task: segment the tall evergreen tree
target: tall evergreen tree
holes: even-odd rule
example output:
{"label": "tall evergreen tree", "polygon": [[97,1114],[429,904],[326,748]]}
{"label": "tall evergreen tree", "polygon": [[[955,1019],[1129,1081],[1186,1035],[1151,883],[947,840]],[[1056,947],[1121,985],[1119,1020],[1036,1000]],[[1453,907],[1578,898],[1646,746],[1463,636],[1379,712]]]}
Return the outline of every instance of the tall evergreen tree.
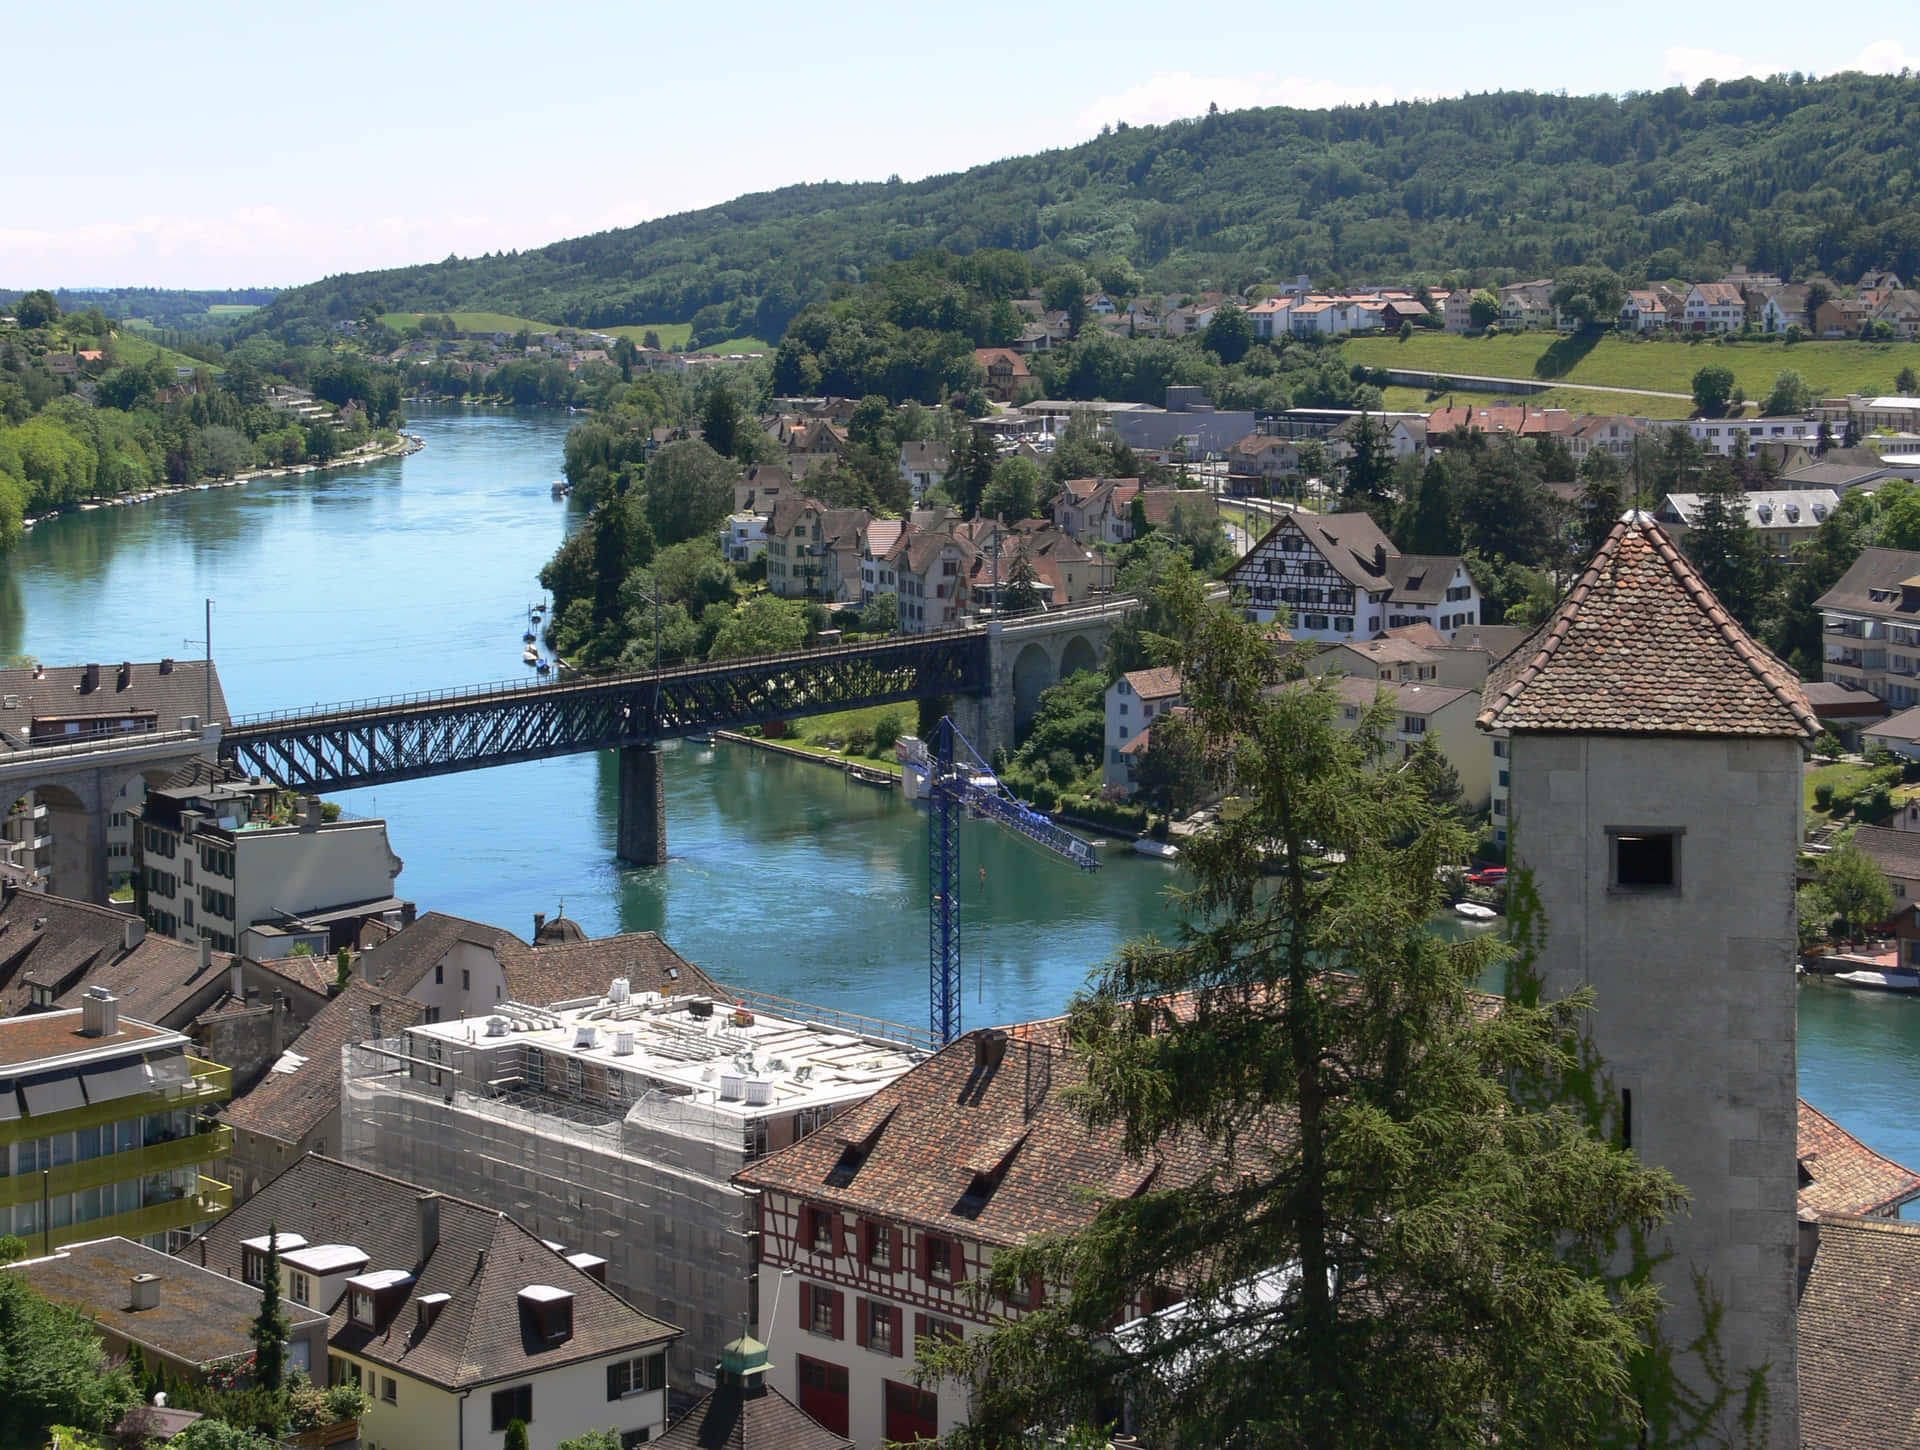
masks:
{"label": "tall evergreen tree", "polygon": [[1348,441],[1351,452],[1344,462],[1341,501],[1344,508],[1368,512],[1383,525],[1391,522],[1393,502],[1392,493],[1393,459],[1371,414],[1362,412],[1357,419]]}
{"label": "tall evergreen tree", "polygon": [[[1642,1167],[1580,1108],[1554,1102],[1553,1084],[1581,1072],[1573,1026],[1586,1001],[1544,1005],[1519,990],[1495,1010],[1473,990],[1504,950],[1494,941],[1444,942],[1426,924],[1442,902],[1436,869],[1464,859],[1469,836],[1426,772],[1398,769],[1393,712],[1381,701],[1349,730],[1330,682],[1304,679],[1304,661],[1278,655],[1256,626],[1190,600],[1182,672],[1203,759],[1246,808],[1188,843],[1190,935],[1178,944],[1137,943],[1099,974],[1068,1020],[1080,1103],[1090,1126],[1119,1127],[1128,1150],[1162,1170],[1141,1189],[1109,1198],[1086,1231],[999,1256],[988,1289],[1005,1292],[1041,1274],[1051,1291],[1042,1308],[928,1357],[925,1369],[971,1382],[974,1418],[948,1440],[955,1447],[1034,1445],[1106,1420],[1122,1398],[1155,1443],[1236,1447],[1589,1446],[1605,1431],[1629,1441],[1641,1417],[1629,1370],[1658,1314],[1657,1290],[1600,1268],[1628,1235],[1652,1230],[1680,1198],[1667,1174]],[[1179,1311],[1112,1328],[1150,1290],[1183,1300]]]}
{"label": "tall evergreen tree", "polygon": [[282,1303],[280,1262],[277,1245],[277,1225],[269,1223],[268,1248],[261,1286],[260,1307],[253,1326],[252,1336],[255,1348],[255,1381],[262,1388],[276,1392],[284,1386],[286,1363],[286,1343],[289,1332],[289,1322]]}
{"label": "tall evergreen tree", "polygon": [[1748,496],[1725,462],[1717,461],[1704,475],[1699,509],[1685,546],[1703,578],[1726,608],[1749,630],[1758,633],[1758,625],[1771,600],[1774,570],[1771,557],[1748,520]]}

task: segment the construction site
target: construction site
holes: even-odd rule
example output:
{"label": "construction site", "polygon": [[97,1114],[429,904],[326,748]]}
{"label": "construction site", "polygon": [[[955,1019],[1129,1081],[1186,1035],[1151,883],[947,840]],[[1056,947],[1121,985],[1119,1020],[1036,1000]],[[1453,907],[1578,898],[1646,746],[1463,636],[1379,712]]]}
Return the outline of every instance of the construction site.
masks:
{"label": "construction site", "polygon": [[723,1345],[757,1323],[757,1200],[730,1181],[744,1165],[790,1144],[901,1075],[928,1054],[927,1034],[893,1024],[764,997],[729,1002],[630,992],[625,980],[614,980],[606,997],[539,1007],[505,1002],[486,1018],[416,1025],[401,1035],[345,1048],[341,1152],[349,1162],[503,1211],[567,1252],[603,1257],[608,1284],[644,1311],[682,1328],[670,1375],[680,1385],[708,1384]]}

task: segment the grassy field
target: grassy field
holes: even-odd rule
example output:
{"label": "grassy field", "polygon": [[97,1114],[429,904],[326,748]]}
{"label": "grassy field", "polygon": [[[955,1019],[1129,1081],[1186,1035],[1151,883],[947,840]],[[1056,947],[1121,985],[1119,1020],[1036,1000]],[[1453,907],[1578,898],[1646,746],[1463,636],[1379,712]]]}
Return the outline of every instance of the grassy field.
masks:
{"label": "grassy field", "polygon": [[656,333],[663,349],[672,350],[683,348],[691,336],[691,324],[686,322],[661,322],[633,325],[626,325],[596,329],[617,337],[624,337],[638,345],[644,342],[645,334],[650,331]]}
{"label": "grassy field", "polygon": [[[870,734],[875,724],[882,716],[892,713],[899,719],[902,734],[912,734],[916,725],[916,715],[912,705],[891,704],[811,717],[792,722],[787,736],[778,737],[779,743],[845,759],[844,750],[828,746],[827,741],[843,741],[848,733],[856,727],[862,727]],[[877,750],[853,758],[896,769],[892,747],[888,746],[885,750]]]}
{"label": "grassy field", "polygon": [[1533,395],[1479,393],[1451,390],[1440,399],[1429,401],[1426,389],[1391,386],[1382,390],[1387,410],[1429,413],[1450,399],[1454,406],[1477,405],[1516,406],[1523,403],[1535,408],[1565,408],[1576,413],[1607,414],[1623,413],[1650,419],[1683,419],[1691,413],[1690,403],[1649,394],[1618,394],[1590,392],[1577,388],[1555,388]]}
{"label": "grassy field", "polygon": [[259,304],[213,304],[208,307],[207,311],[209,316],[239,316],[248,314],[261,309]]}
{"label": "grassy field", "polygon": [[1896,374],[1905,366],[1920,370],[1920,343],[1870,343],[1847,341],[1694,343],[1637,341],[1608,334],[1594,341],[1531,332],[1478,338],[1424,332],[1403,343],[1391,338],[1356,338],[1343,344],[1347,359],[1373,367],[1406,367],[1456,374],[1563,380],[1571,389],[1583,384],[1689,394],[1693,373],[1708,364],[1725,365],[1756,405],[1782,370],[1798,371],[1819,396],[1891,393]]}
{"label": "grassy field", "polygon": [[145,366],[157,356],[170,366],[198,369],[207,368],[217,371],[212,365],[190,356],[156,344],[121,328],[116,340],[117,355],[122,366]]}
{"label": "grassy field", "polygon": [[712,354],[723,354],[758,352],[772,353],[774,346],[760,339],[749,337],[741,337],[710,345],[697,350],[701,353]]}
{"label": "grassy field", "polygon": [[[524,329],[530,332],[550,332],[555,330],[555,324],[489,312],[451,312],[451,316],[457,328],[464,332],[502,332],[513,333]],[[402,312],[383,314],[380,320],[387,326],[397,331],[404,331],[418,321],[423,314]]]}

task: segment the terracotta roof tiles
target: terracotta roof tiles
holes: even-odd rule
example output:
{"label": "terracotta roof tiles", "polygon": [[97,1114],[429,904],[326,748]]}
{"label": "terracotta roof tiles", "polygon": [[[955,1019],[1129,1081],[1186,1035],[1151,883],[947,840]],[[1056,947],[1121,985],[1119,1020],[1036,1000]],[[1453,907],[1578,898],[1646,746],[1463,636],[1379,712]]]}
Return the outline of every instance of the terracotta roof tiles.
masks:
{"label": "terracotta roof tiles", "polygon": [[1914,1367],[1920,1351],[1920,1297],[1912,1289],[1920,1270],[1920,1225],[1883,1219],[1822,1215],[1818,1222],[1818,1247],[1798,1304],[1799,1443],[1825,1450],[1877,1450],[1914,1444],[1920,1417],[1920,1371]]}
{"label": "terracotta roof tiles", "polygon": [[1802,1180],[1797,1199],[1802,1213],[1891,1214],[1908,1201],[1920,1198],[1920,1175],[1877,1153],[1802,1098],[1798,1104],[1798,1156]]}
{"label": "terracotta roof tiles", "polygon": [[1489,730],[1812,738],[1821,728],[1793,672],[1755,642],[1725,609],[1660,526],[1644,514],[1631,514],[1616,526],[1582,576],[1546,623],[1492,671],[1478,725]]}

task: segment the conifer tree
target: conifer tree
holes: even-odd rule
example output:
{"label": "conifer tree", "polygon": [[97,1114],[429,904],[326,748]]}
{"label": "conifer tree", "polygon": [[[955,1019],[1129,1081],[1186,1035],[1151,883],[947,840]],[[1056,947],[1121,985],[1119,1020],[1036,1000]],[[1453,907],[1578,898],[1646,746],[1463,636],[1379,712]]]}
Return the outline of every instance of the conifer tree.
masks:
{"label": "conifer tree", "polygon": [[252,1332],[255,1349],[255,1380],[260,1387],[272,1391],[281,1390],[285,1379],[286,1343],[289,1332],[289,1323],[282,1303],[280,1264],[277,1246],[277,1226],[269,1223],[268,1248],[262,1282],[259,1311]]}
{"label": "conifer tree", "polygon": [[[1339,696],[1247,623],[1192,598],[1180,666],[1203,759],[1246,809],[1187,842],[1189,933],[1173,946],[1138,942],[1100,972],[1069,1014],[1079,1104],[1091,1130],[1114,1131],[1150,1173],[1145,1188],[1109,1197],[1088,1229],[1000,1255],[984,1292],[1005,1293],[1041,1274],[1050,1292],[1038,1310],[925,1357],[923,1371],[968,1381],[974,1413],[949,1446],[1040,1445],[1105,1423],[1124,1400],[1143,1438],[1171,1445],[1374,1450],[1411,1446],[1587,1447],[1608,1431],[1629,1444],[1641,1417],[1630,1368],[1658,1317],[1657,1289],[1603,1266],[1678,1205],[1671,1177],[1638,1164],[1563,1084],[1584,1072],[1573,1026],[1591,999],[1543,1004],[1521,985],[1498,1004],[1474,991],[1504,950],[1491,939],[1446,943],[1426,925],[1442,901],[1436,871],[1466,858],[1467,830],[1422,774],[1397,768],[1392,712],[1382,701],[1346,728]],[[1181,1300],[1178,1311],[1120,1322],[1153,1297]]]}

